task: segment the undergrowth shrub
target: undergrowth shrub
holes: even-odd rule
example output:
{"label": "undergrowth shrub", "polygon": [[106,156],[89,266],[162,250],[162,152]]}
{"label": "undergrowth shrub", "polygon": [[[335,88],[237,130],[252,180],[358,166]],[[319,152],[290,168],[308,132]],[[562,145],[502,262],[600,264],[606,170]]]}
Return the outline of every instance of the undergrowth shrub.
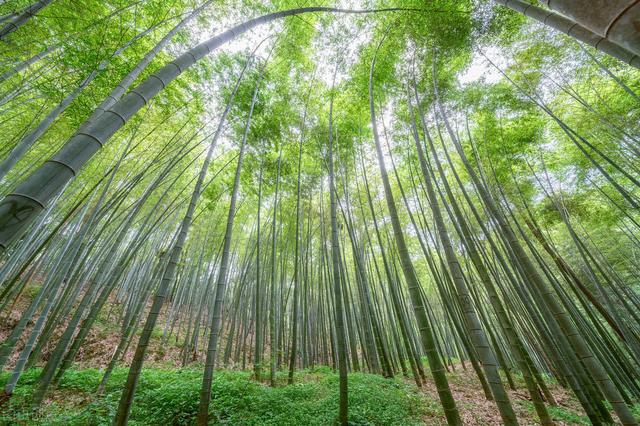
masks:
{"label": "undergrowth shrub", "polygon": [[[274,388],[252,380],[249,372],[218,370],[214,377],[210,410],[211,424],[228,425],[328,425],[334,422],[338,409],[338,376],[330,368],[322,367],[298,372],[294,385],[280,385]],[[103,395],[98,396],[94,393],[102,377],[102,372],[96,369],[68,370],[57,389],[51,392],[40,412],[32,412],[30,401],[40,370],[36,369],[25,372],[18,385],[13,396],[1,409],[0,424],[11,424],[61,426],[109,425],[115,414],[127,373],[124,367],[114,371]],[[197,414],[202,376],[201,370],[152,368],[143,370],[130,417],[129,425],[192,425]],[[429,406],[429,401],[401,379],[386,379],[375,375],[355,373],[349,376],[350,424],[355,425],[419,425]],[[278,375],[278,383],[286,383],[286,371]],[[9,374],[0,374],[0,386],[5,384]]]}

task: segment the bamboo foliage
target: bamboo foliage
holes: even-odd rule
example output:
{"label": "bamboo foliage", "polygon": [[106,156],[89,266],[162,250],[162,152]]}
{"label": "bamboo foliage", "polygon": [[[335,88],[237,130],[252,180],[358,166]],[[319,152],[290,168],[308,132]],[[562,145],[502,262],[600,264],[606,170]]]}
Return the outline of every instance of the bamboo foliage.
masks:
{"label": "bamboo foliage", "polygon": [[[203,370],[198,402],[188,406],[189,420],[203,426],[217,417],[218,369],[252,371],[251,380],[275,388],[302,383],[321,365],[335,372],[334,422],[344,425],[354,422],[352,372],[379,375],[391,384],[403,380],[425,393],[434,388],[448,425],[462,424],[469,414],[457,374],[468,375],[504,425],[522,424],[518,399],[527,398],[540,425],[553,425],[566,398],[573,401],[593,424],[638,424],[633,411],[640,397],[640,300],[638,296],[640,241],[640,150],[637,57],[617,40],[579,24],[580,15],[561,16],[569,3],[536,6],[513,0],[484,4],[438,0],[428,5],[410,1],[400,7],[362,10],[278,3],[282,10],[247,2],[87,2],[85,21],[69,2],[0,3],[0,190],[0,328],[7,331],[0,346],[0,367],[8,373],[2,400],[19,396],[25,371],[39,367],[29,410],[46,410],[54,388],[63,393],[70,369],[91,364],[95,346],[107,346],[95,398],[105,398],[121,364],[129,368],[112,424],[123,425],[139,415],[136,403],[144,368],[156,364]],[[241,22],[210,35],[223,22]]]}

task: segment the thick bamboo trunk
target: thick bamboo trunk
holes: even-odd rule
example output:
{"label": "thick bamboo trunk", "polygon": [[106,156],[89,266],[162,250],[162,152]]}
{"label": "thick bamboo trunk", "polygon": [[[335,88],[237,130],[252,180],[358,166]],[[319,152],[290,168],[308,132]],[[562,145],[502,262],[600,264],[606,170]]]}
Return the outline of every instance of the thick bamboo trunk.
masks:
{"label": "thick bamboo trunk", "polygon": [[640,54],[640,33],[638,29],[640,22],[640,2],[636,0],[590,0],[586,2],[582,0],[541,0],[549,8],[560,13],[596,34],[638,55]]}
{"label": "thick bamboo trunk", "polygon": [[0,40],[4,40],[8,35],[15,31],[30,20],[31,16],[32,17],[42,9],[52,2],[52,0],[38,0],[26,8],[19,14],[16,16],[0,30]]}
{"label": "thick bamboo trunk", "polygon": [[[530,4],[521,0],[494,0],[499,4],[532,18],[552,28],[564,33],[628,64],[640,69],[640,39],[634,25],[626,20],[620,20],[616,26],[622,28],[620,35],[628,36],[630,31],[634,31],[635,35],[630,39],[635,39],[635,42],[620,43],[617,38],[615,40],[605,34],[600,34],[562,15]],[[591,8],[591,4],[586,8],[584,4],[580,7],[586,10]],[[600,0],[595,3],[608,3],[607,0]],[[637,4],[633,9],[640,11]],[[572,3],[579,3],[577,0]],[[621,1],[617,0],[615,4]],[[634,27],[632,30],[628,27]],[[549,3],[557,3],[553,1]]]}

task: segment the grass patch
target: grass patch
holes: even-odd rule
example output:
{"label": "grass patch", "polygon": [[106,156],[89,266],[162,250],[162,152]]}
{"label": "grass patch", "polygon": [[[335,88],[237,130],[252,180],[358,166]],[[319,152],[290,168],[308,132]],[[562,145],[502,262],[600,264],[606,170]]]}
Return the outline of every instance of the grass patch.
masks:
{"label": "grass patch", "polygon": [[[272,388],[252,380],[249,372],[220,370],[216,372],[212,390],[213,396],[210,412],[211,424],[233,425],[325,425],[334,423],[338,408],[338,376],[326,367],[297,373],[295,385]],[[115,413],[127,372],[126,368],[119,368],[114,372],[103,396],[96,397],[94,393],[103,374],[97,369],[70,370],[39,412],[35,413],[30,409],[30,399],[40,370],[32,370],[25,372],[13,396],[0,410],[0,424],[41,425],[109,425]],[[202,375],[202,370],[150,368],[143,370],[131,415],[130,425],[193,425],[197,412]],[[433,404],[400,379],[386,379],[375,375],[356,373],[349,375],[350,423],[354,425],[418,425]],[[4,386],[8,377],[8,373],[1,373],[0,385]],[[278,374],[279,383],[285,382],[285,374]]]}

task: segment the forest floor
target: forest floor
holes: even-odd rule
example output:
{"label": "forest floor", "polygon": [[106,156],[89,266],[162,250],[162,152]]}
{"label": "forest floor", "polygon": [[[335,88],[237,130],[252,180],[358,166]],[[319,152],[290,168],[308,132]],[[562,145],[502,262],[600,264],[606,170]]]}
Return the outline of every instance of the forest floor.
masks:
{"label": "forest floor", "polygon": [[[11,398],[0,402],[0,425],[108,425],[113,417],[127,372],[126,366],[115,369],[103,395],[96,395],[95,391],[102,377],[102,369],[107,365],[120,336],[116,310],[101,316],[92,329],[76,359],[75,367],[66,373],[57,389],[51,393],[37,413],[32,410],[30,404],[31,395],[40,370],[36,368],[26,371],[21,378]],[[286,386],[286,372],[279,372],[277,386],[273,388],[253,380],[250,372],[231,369],[216,371],[211,412],[212,424],[241,425],[327,425],[333,423],[338,409],[338,375],[326,366],[297,372],[294,386]],[[154,333],[132,411],[130,425],[191,425],[195,419],[203,368],[198,362],[180,369],[180,348],[172,337],[164,342],[162,329]],[[422,389],[417,389],[413,380],[398,375],[394,380],[362,372],[349,375],[350,421],[355,425],[445,425],[446,421],[433,383],[429,378]],[[480,383],[469,365],[464,370],[461,364],[455,364],[455,370],[447,374],[465,425],[500,425],[501,421],[495,403],[485,399]],[[549,383],[550,388],[558,403],[557,407],[549,407],[549,412],[558,425],[590,424],[574,397],[555,383]],[[514,374],[517,390],[509,392],[521,425],[538,424],[535,412],[521,378]],[[0,319],[0,341],[5,341],[34,293],[28,290],[6,317]],[[135,344],[134,340],[124,358],[124,365],[129,365]],[[4,388],[10,372],[0,373],[0,387]],[[60,324],[51,340],[55,342],[64,329]],[[53,347],[46,346],[42,351],[45,361]],[[14,366],[16,354],[7,367]]]}
{"label": "forest floor", "polygon": [[[451,388],[464,424],[469,425],[493,425],[498,426],[503,425],[495,402],[486,399],[479,381],[470,364],[465,371],[458,363],[456,370],[447,374]],[[549,382],[548,386],[558,405],[554,406],[547,406],[550,415],[557,425],[591,425],[579,403],[571,393],[555,383]],[[516,390],[507,389],[518,419],[521,425],[540,425],[532,402],[525,387],[524,381],[521,376],[514,375],[514,380],[517,386]],[[438,410],[426,414],[423,418],[423,425],[447,425],[440,404],[436,403]],[[423,386],[422,393],[428,401],[438,401],[436,386],[429,377],[427,382]],[[415,388],[415,383],[411,382]]]}
{"label": "forest floor", "polygon": [[[335,419],[338,405],[338,377],[329,367],[320,367],[298,372],[294,385],[286,385],[286,372],[279,372],[277,386],[273,388],[253,380],[247,371],[218,370],[214,379],[211,424],[239,425],[331,425]],[[51,392],[40,410],[35,412],[30,409],[30,398],[39,373],[39,369],[28,370],[23,376],[11,399],[3,402],[0,408],[0,425],[108,425],[114,414],[127,372],[127,368],[118,368],[112,376],[103,395],[96,395],[95,391],[102,377],[100,369],[87,368],[68,371],[55,391]],[[361,373],[354,373],[349,375],[350,419],[353,425],[446,425],[445,419],[432,382],[427,382],[422,392],[406,378],[386,379],[376,375]],[[202,369],[196,366],[184,369],[147,367],[143,372],[131,416],[130,425],[192,425],[197,411]],[[501,421],[494,403],[485,400],[480,386],[472,371],[459,368],[457,372],[448,374],[465,425],[500,425]],[[561,389],[552,386],[559,403],[559,407],[550,407],[550,412],[559,425],[589,424],[574,400]],[[535,414],[524,389],[510,392],[521,425],[537,424]],[[0,374],[0,386],[4,385],[10,374]]]}

